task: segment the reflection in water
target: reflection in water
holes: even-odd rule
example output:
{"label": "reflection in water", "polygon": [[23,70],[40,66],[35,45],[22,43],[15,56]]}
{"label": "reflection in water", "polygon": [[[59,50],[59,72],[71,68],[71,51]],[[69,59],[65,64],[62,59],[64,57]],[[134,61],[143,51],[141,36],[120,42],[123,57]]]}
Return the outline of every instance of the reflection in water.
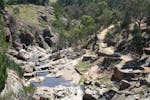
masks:
{"label": "reflection in water", "polygon": [[49,77],[45,77],[45,81],[44,81],[40,83],[36,82],[34,82],[30,83],[37,87],[45,86],[50,87],[54,87],[60,85],[69,86],[70,85],[70,81],[66,80],[63,78]]}
{"label": "reflection in water", "polygon": [[38,72],[37,75],[38,77],[42,76],[46,76],[49,72]]}
{"label": "reflection in water", "polygon": [[43,66],[47,64],[49,62],[43,62],[45,61],[41,62],[40,61],[39,66]]}

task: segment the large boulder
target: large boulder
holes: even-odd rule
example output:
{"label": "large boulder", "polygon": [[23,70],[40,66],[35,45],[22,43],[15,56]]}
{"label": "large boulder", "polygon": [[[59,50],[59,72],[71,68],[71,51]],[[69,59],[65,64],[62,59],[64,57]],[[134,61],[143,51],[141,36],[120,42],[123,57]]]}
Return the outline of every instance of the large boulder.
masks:
{"label": "large boulder", "polygon": [[27,50],[21,49],[16,56],[18,59],[26,61],[32,56],[26,51]]}
{"label": "large boulder", "polygon": [[69,68],[63,68],[63,70],[60,70],[56,71],[56,77],[60,77],[60,76],[67,80],[73,81],[71,82],[77,84],[78,84],[81,78],[81,76],[72,68],[73,69]]}
{"label": "large boulder", "polygon": [[33,66],[34,68],[35,64],[33,63],[28,63],[30,64],[26,65],[25,65],[24,69],[25,67],[24,71],[27,73],[32,73],[34,70]]}

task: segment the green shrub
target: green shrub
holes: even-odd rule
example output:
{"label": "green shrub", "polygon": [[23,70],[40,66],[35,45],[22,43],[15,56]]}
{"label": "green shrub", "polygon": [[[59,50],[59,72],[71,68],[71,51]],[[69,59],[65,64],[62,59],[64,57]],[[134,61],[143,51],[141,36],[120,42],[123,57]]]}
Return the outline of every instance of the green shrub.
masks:
{"label": "green shrub", "polygon": [[3,16],[4,15],[0,14],[0,52],[6,52],[9,46],[9,43],[6,42],[6,35],[4,31],[4,25]]}
{"label": "green shrub", "polygon": [[79,62],[79,64],[75,66],[77,70],[78,69],[80,72],[84,72],[87,71],[90,67],[90,65],[91,67],[90,62]]}
{"label": "green shrub", "polygon": [[150,26],[150,14],[148,14],[147,21],[146,21],[148,26]]}
{"label": "green shrub", "polygon": [[31,84],[32,85],[26,86],[23,87],[23,88],[26,94],[30,93],[31,94],[35,92],[36,88],[35,86]]}
{"label": "green shrub", "polygon": [[4,9],[5,4],[4,6],[4,0],[0,0],[0,9]]}
{"label": "green shrub", "polygon": [[21,65],[17,64],[7,56],[5,54],[5,64],[8,68],[13,70],[17,73],[20,78],[24,77],[23,76],[24,71],[21,67]]}
{"label": "green shrub", "polygon": [[4,57],[4,55],[2,54],[0,54],[0,92],[4,89],[6,80],[7,78],[7,67],[4,62],[5,62]]}
{"label": "green shrub", "polygon": [[79,83],[84,83],[87,79],[83,76],[82,75],[79,81]]}
{"label": "green shrub", "polygon": [[126,13],[122,22],[121,27],[123,28],[127,28],[128,26],[131,22],[131,16],[127,13]]}
{"label": "green shrub", "polygon": [[4,62],[5,61],[4,58],[4,54],[7,50],[7,43],[5,41],[5,35],[3,29],[4,28],[3,23],[2,17],[3,19],[3,17],[4,16],[0,15],[0,93],[4,88],[7,77],[7,68]]}
{"label": "green shrub", "polygon": [[144,53],[143,52],[143,48],[144,44],[143,45],[143,40],[142,36],[141,31],[138,25],[135,25],[134,28],[133,32],[132,35],[133,33],[132,46],[134,47],[135,51],[136,52],[140,54]]}
{"label": "green shrub", "polygon": [[37,44],[41,47],[43,47],[43,43],[41,38],[40,38],[39,34],[36,34],[35,36],[35,40]]}
{"label": "green shrub", "polygon": [[15,13],[16,15],[20,13],[19,9],[20,8],[17,7],[13,8],[14,15]]}

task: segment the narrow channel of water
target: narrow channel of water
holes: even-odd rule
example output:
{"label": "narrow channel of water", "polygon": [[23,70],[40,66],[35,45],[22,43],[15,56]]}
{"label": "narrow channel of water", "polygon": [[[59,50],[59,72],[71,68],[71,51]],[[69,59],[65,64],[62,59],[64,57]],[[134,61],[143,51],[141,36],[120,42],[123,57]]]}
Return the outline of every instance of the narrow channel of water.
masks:
{"label": "narrow channel of water", "polygon": [[[43,87],[41,86],[50,87],[54,87],[59,85],[70,86],[71,86],[71,81],[67,80],[63,79],[65,78],[59,77],[60,78],[54,77],[47,77],[45,76],[49,74],[49,72],[38,72],[37,75],[37,77],[45,77],[45,80],[42,82],[37,82],[33,81],[30,83],[37,87]],[[43,62],[39,62],[39,66],[42,67],[40,66],[44,66],[49,62],[45,61],[41,61]],[[31,61],[38,61],[38,60],[37,56],[34,55],[31,59]]]}

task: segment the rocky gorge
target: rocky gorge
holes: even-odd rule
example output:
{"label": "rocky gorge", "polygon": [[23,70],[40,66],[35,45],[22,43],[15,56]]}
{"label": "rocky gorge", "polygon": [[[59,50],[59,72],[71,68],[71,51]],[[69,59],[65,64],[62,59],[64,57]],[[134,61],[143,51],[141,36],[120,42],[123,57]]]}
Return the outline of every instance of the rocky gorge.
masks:
{"label": "rocky gorge", "polygon": [[[130,32],[136,32],[133,27],[132,22],[127,28],[121,29],[117,26],[120,22],[116,24],[112,23],[104,27],[102,25],[99,29],[94,29],[93,26],[96,27],[94,21],[89,16],[84,16],[79,20],[75,19],[71,20],[72,16],[67,15],[67,13],[73,14],[71,7],[75,7],[74,1],[73,3],[64,5],[65,7],[65,14],[60,15],[57,13],[61,13],[63,8],[60,7],[51,3],[45,6],[41,5],[27,4],[19,4],[6,6],[5,10],[0,10],[3,16],[5,37],[5,41],[9,43],[10,45],[5,55],[17,65],[16,69],[20,71],[19,67],[23,70],[22,77],[18,76],[18,72],[13,69],[9,68],[6,69],[8,73],[4,88],[0,93],[0,100],[70,100],[149,100],[150,96],[150,46],[149,42],[150,35],[148,34],[149,30],[149,27],[142,19],[141,24],[142,37],[146,44],[142,48],[135,48],[135,45],[141,45],[136,42],[131,42],[134,37]],[[13,62],[6,61],[6,63],[11,63],[10,67]],[[58,0],[59,2],[70,2],[68,1],[62,1]],[[140,53],[139,53],[134,49],[139,49]],[[80,1],[77,6],[81,6]],[[97,32],[93,32],[94,30],[99,30]],[[0,54],[1,52],[1,46],[0,44]],[[70,32],[69,28],[73,29]],[[3,62],[0,58],[0,63]],[[117,34],[119,30],[120,34]],[[88,33],[85,36],[84,33]],[[54,27],[59,27],[58,29]],[[82,40],[80,34],[83,39]]]}
{"label": "rocky gorge", "polygon": [[[146,56],[137,60],[132,64],[133,58],[129,55],[122,55],[118,53],[115,53],[114,47],[107,47],[107,45],[104,41],[106,32],[114,28],[111,26],[98,34],[97,34],[99,46],[99,53],[94,53],[93,51],[84,49],[76,48],[69,48],[57,51],[52,53],[51,49],[44,49],[40,47],[36,46],[29,46],[25,49],[21,49],[18,51],[10,49],[8,53],[11,59],[12,59],[17,63],[23,65],[22,67],[24,70],[24,85],[27,86],[31,84],[35,86],[36,90],[31,98],[37,100],[46,100],[50,99],[55,100],[100,100],[98,99],[107,100],[111,100],[109,99],[116,100],[121,100],[124,98],[125,100],[134,99],[148,98],[149,90],[145,87],[149,86],[149,68],[145,65],[150,63],[149,62],[147,53],[145,53]],[[105,68],[110,68],[106,72],[102,72]],[[140,66],[133,69],[133,65]],[[99,65],[104,67],[104,69],[100,69]],[[145,88],[146,90],[141,90],[141,88]]]}

